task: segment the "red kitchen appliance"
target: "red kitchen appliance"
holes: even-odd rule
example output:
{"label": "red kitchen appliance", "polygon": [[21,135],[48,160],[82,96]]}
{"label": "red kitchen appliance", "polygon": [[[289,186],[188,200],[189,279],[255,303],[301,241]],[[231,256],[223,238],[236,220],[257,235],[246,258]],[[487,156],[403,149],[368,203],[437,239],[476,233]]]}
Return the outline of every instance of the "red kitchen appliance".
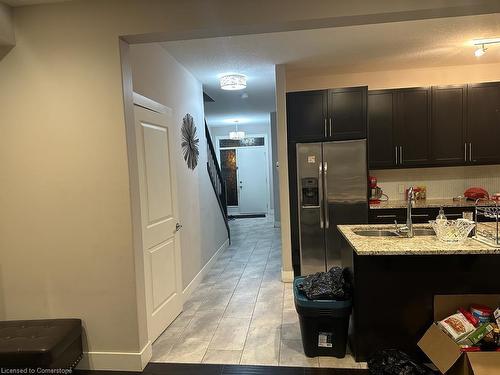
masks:
{"label": "red kitchen appliance", "polygon": [[380,203],[381,199],[383,196],[387,197],[387,195],[383,194],[383,192],[381,188],[377,186],[377,178],[374,176],[369,176],[368,179],[368,185],[370,190],[370,194],[369,203],[372,204],[376,204]]}
{"label": "red kitchen appliance", "polygon": [[487,191],[485,189],[477,187],[471,187],[464,192],[464,196],[468,199],[472,200],[483,199],[489,199],[489,195]]}

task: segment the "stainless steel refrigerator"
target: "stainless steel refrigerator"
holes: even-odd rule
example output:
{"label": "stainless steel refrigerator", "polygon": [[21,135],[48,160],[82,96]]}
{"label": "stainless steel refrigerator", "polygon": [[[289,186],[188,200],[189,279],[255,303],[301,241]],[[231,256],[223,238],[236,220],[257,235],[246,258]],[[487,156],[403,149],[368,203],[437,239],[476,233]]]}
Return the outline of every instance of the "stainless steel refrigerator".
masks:
{"label": "stainless steel refrigerator", "polygon": [[340,265],[340,249],[341,235],[337,228],[338,224],[367,224],[368,207],[366,139],[358,140],[328,142],[318,143],[297,143],[298,209],[299,215],[301,275],[305,275],[327,270],[336,265]]}

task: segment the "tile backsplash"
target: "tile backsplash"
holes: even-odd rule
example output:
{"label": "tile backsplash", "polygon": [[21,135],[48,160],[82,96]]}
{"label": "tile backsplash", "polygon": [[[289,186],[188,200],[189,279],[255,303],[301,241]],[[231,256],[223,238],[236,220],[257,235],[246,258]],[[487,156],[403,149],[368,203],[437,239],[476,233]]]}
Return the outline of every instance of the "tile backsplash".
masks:
{"label": "tile backsplash", "polygon": [[421,185],[425,185],[427,189],[427,199],[451,198],[456,196],[463,195],[464,191],[470,187],[481,187],[487,190],[491,194],[500,192],[500,165],[493,165],[491,166],[476,166],[454,167],[426,168],[387,170],[370,170],[370,176],[376,176],[378,180],[378,184],[382,189],[384,193],[388,195],[390,200],[400,200],[404,199],[404,193],[399,193],[401,185],[404,189],[410,186]]}

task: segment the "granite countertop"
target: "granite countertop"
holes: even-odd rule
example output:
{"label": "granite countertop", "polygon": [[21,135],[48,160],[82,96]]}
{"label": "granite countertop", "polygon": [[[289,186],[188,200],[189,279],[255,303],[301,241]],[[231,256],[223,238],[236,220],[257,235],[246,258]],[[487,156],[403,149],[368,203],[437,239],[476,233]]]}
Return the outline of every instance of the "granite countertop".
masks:
{"label": "granite countertop", "polygon": [[[346,239],[358,255],[436,255],[459,254],[500,254],[500,248],[493,248],[471,238],[460,244],[454,243],[446,243],[439,241],[435,235],[427,236],[416,236],[412,238],[400,237],[378,237],[362,236],[357,234],[352,230],[359,229],[367,230],[374,229],[379,229],[394,230],[394,226],[390,226],[386,224],[374,225],[339,225],[338,229]],[[429,224],[415,224],[413,228],[430,228]]]}
{"label": "granite countertop", "polygon": [[[451,207],[475,207],[475,201],[471,200],[459,200],[455,201],[451,199],[432,199],[418,200],[414,201],[413,208],[428,208]],[[370,204],[370,209],[384,209],[407,208],[407,200],[388,200],[386,201],[382,201],[378,204]],[[491,205],[493,203],[490,201],[485,201],[483,205]],[[482,205],[482,203],[480,201],[478,205]]]}

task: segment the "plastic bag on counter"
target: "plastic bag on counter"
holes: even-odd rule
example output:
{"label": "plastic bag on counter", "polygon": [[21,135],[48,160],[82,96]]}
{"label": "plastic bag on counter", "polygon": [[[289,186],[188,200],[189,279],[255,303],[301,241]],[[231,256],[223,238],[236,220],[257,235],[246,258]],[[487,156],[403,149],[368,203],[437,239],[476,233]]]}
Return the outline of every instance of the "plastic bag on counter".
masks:
{"label": "plastic bag on counter", "polygon": [[332,268],[327,272],[320,272],[305,277],[302,283],[297,286],[306,296],[309,300],[348,300],[351,296],[352,287],[348,275],[347,270],[337,266]]}
{"label": "plastic bag on counter", "polygon": [[415,361],[404,352],[394,349],[390,349],[386,350],[382,350],[375,353],[368,361],[368,365],[369,373],[373,375],[432,375],[436,373],[425,366],[420,364]]}

